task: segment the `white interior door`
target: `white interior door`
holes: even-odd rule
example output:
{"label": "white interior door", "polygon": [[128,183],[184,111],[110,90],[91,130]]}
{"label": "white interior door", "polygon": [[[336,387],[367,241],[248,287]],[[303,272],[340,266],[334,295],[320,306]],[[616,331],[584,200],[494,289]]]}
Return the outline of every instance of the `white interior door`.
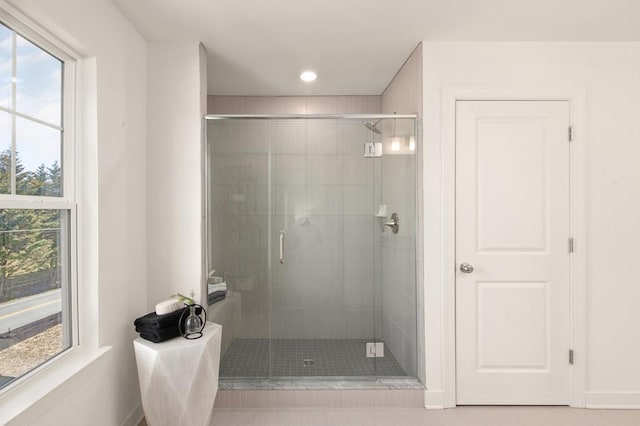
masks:
{"label": "white interior door", "polygon": [[570,296],[569,243],[569,104],[565,101],[459,101],[456,105],[456,328],[457,404],[542,404],[569,405],[569,318]]}

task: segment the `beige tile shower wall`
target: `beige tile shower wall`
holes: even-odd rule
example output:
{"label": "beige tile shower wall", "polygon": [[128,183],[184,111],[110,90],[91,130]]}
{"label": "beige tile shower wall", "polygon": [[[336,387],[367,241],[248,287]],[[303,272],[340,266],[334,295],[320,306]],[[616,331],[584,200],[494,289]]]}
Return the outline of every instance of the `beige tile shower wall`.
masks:
{"label": "beige tile shower wall", "polygon": [[[380,232],[379,237],[382,254],[382,266],[380,274],[376,276],[376,284],[381,287],[382,318],[381,337],[407,374],[423,377],[417,361],[421,356],[418,351],[421,346],[418,336],[419,311],[416,299],[421,302],[417,289],[416,263],[421,258],[416,252],[416,236],[420,234],[422,226],[416,233],[417,220],[420,216],[416,214],[416,190],[415,183],[421,180],[421,168],[417,168],[418,178],[415,177],[415,161],[421,158],[421,143],[417,134],[416,139],[417,148],[416,155],[387,155],[383,157],[382,172],[382,203],[387,204],[389,215],[393,212],[397,212],[400,219],[400,232],[395,235],[387,231]],[[381,97],[381,113],[415,114],[422,115],[422,45],[418,45],[383,93]]]}
{"label": "beige tile shower wall", "polygon": [[381,112],[381,96],[341,96],[277,97],[249,97],[221,96],[209,95],[208,100],[208,114],[215,114],[376,114]]}

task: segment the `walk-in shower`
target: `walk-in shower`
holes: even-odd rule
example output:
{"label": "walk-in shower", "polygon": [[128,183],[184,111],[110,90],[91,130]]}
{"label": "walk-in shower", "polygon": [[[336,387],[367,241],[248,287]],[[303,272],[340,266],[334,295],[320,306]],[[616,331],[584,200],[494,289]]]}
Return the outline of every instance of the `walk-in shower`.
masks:
{"label": "walk-in shower", "polygon": [[[224,326],[220,372],[221,387],[225,381],[306,378],[376,380],[383,378],[415,379],[418,375],[416,248],[416,117],[409,115],[311,116],[252,116],[208,115],[205,125],[207,227],[205,248],[211,288],[219,292],[209,309],[209,317]],[[220,299],[221,284],[226,283],[228,293]],[[392,215],[398,222],[397,234],[392,231]],[[378,151],[367,152],[370,146],[378,146]]]}

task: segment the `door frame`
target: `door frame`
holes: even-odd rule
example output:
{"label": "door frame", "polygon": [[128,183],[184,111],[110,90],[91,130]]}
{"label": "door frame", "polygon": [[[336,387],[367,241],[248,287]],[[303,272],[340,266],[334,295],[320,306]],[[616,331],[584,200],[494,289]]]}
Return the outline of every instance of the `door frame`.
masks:
{"label": "door frame", "polygon": [[574,351],[574,363],[570,368],[570,407],[585,407],[586,367],[586,182],[586,89],[575,90],[540,88],[509,89],[473,87],[445,87],[442,93],[442,182],[443,188],[442,211],[442,224],[443,234],[442,247],[443,259],[442,266],[443,288],[442,318],[443,344],[442,350],[443,358],[442,372],[443,376],[443,406],[447,408],[456,407],[456,329],[455,316],[456,299],[455,288],[456,278],[455,239],[455,197],[456,101],[568,101],[570,110],[570,124],[573,128],[573,139],[570,144],[570,232],[575,242],[574,251],[570,257],[570,346]]}

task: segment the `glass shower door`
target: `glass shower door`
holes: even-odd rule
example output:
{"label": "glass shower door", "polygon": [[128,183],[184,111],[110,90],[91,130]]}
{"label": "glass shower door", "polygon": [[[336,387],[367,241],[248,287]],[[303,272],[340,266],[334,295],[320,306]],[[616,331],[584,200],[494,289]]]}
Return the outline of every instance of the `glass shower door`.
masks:
{"label": "glass shower door", "polygon": [[372,237],[374,196],[373,161],[363,158],[363,149],[368,131],[359,120],[312,119],[304,120],[276,120],[272,124],[271,178],[271,275],[272,279],[271,376],[276,377],[373,377],[375,370],[374,360],[365,358],[367,342],[374,342],[374,289],[373,270],[375,250]]}

